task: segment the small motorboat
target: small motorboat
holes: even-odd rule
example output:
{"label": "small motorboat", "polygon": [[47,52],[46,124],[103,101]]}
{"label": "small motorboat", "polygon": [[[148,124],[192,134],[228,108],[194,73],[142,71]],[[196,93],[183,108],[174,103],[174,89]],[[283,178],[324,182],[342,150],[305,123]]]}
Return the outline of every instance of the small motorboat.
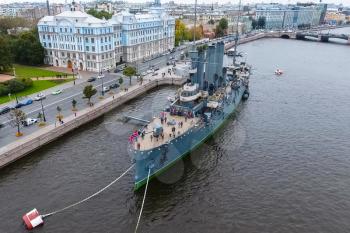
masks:
{"label": "small motorboat", "polygon": [[276,69],[275,71],[275,75],[278,75],[279,76],[283,74],[283,70],[279,69]]}

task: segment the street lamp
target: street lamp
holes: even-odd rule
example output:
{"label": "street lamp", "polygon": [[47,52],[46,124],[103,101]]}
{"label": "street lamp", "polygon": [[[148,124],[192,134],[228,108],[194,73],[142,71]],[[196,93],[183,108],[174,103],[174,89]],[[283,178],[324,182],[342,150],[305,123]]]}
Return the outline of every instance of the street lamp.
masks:
{"label": "street lamp", "polygon": [[100,71],[100,73],[102,85],[101,84],[102,90],[102,96],[104,96],[104,74],[103,76],[102,71]]}
{"label": "street lamp", "polygon": [[44,122],[46,122],[45,112],[44,111],[44,107],[42,101],[43,100],[41,97],[40,101],[42,110],[43,118]]}

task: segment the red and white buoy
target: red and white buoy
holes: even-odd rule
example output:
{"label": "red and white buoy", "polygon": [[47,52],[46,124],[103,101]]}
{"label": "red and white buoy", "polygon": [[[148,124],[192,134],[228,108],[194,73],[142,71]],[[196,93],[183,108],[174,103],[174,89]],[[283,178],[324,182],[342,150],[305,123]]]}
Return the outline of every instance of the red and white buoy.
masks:
{"label": "red and white buoy", "polygon": [[36,227],[43,224],[44,222],[42,218],[42,217],[37,210],[38,209],[33,209],[33,210],[25,214],[22,218],[25,224],[27,229],[30,230],[31,230]]}

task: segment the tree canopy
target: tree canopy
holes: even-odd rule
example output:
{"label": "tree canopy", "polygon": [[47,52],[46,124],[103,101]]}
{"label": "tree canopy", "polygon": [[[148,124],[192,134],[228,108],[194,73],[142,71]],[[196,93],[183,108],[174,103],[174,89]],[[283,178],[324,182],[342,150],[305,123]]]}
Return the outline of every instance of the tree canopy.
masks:
{"label": "tree canopy", "polygon": [[12,66],[12,57],[11,48],[9,44],[7,39],[3,36],[0,36],[0,72],[8,71]]}
{"label": "tree canopy", "polygon": [[114,14],[108,13],[109,12],[102,10],[103,11],[99,11],[93,8],[92,8],[88,10],[87,13],[95,17],[100,19],[104,18],[107,19],[111,19],[113,15]]}
{"label": "tree canopy", "polygon": [[218,25],[216,27],[215,31],[216,37],[221,37],[225,35],[228,27],[228,22],[226,18],[221,18]]}
{"label": "tree canopy", "polygon": [[[194,27],[190,28],[191,29],[187,28],[183,21],[182,21],[179,19],[177,19],[175,25],[175,46],[177,46],[181,43],[180,42],[187,40],[188,41],[193,41],[193,37]],[[196,40],[202,39],[204,34],[203,31],[203,27],[204,26],[200,25],[196,27],[195,34]]]}
{"label": "tree canopy", "polygon": [[127,76],[128,78],[129,76],[129,83],[131,86],[131,77],[135,75],[136,75],[137,72],[135,67],[129,66],[127,66],[123,71],[123,75]]}
{"label": "tree canopy", "polygon": [[19,35],[18,38],[13,40],[12,43],[12,52],[14,55],[14,61],[17,63],[31,65],[38,65],[43,64],[44,58],[45,57],[44,50],[39,40],[37,29],[32,31],[24,32]]}
{"label": "tree canopy", "polygon": [[87,98],[88,100],[88,104],[92,105],[91,104],[91,100],[92,96],[94,96],[97,92],[97,91],[92,85],[89,85],[85,86],[83,91],[84,97],[82,98]]}

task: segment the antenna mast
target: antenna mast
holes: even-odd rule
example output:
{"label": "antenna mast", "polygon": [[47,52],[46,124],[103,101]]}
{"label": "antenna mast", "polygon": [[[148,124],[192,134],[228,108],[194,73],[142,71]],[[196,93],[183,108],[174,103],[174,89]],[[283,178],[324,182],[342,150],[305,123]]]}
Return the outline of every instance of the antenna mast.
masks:
{"label": "antenna mast", "polygon": [[233,64],[234,66],[236,62],[237,50],[238,41],[239,33],[238,29],[241,13],[241,0],[239,0],[239,8],[237,21],[236,26],[236,33],[235,40],[234,49],[233,60]]}
{"label": "antenna mast", "polygon": [[193,38],[193,43],[195,47],[196,35],[196,27],[197,13],[197,0],[195,0],[195,14],[194,18],[195,16],[194,23]]}

